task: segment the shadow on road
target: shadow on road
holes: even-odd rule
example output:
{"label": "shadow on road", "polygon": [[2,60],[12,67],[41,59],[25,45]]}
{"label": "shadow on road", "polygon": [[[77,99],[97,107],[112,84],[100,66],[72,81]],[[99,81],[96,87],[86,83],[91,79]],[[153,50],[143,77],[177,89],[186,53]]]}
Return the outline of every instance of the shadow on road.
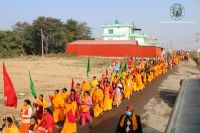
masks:
{"label": "shadow on road", "polygon": [[164,90],[160,90],[159,93],[160,96],[166,104],[167,104],[171,107],[173,107],[176,100],[177,94],[178,96],[178,91],[165,89]]}

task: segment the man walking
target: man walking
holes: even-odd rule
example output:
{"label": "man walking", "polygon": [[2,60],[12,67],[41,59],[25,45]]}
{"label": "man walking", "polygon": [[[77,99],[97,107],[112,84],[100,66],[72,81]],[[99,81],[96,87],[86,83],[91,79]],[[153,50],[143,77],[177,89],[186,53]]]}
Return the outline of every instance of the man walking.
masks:
{"label": "man walking", "polygon": [[140,116],[136,115],[135,113],[132,105],[128,105],[127,107],[126,114],[125,114],[121,116],[117,127],[115,133],[142,133],[142,128],[140,120]]}

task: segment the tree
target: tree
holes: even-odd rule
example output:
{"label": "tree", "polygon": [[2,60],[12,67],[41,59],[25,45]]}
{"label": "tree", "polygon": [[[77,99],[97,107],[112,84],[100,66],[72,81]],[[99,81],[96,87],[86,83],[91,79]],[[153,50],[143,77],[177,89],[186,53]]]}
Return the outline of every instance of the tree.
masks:
{"label": "tree", "polygon": [[33,41],[32,32],[32,26],[26,22],[17,22],[13,28],[13,32],[15,35],[15,42],[19,45],[20,49],[20,53],[23,55],[30,54],[34,54],[35,50],[34,49]]}
{"label": "tree", "polygon": [[0,57],[13,57],[19,55],[20,51],[19,52],[19,47],[15,42],[15,40],[14,35],[12,31],[0,31]]}
{"label": "tree", "polygon": [[91,36],[91,28],[87,26],[87,23],[79,23],[75,20],[71,19],[69,19],[65,25],[65,31],[67,38],[67,40],[66,38],[67,42],[71,42],[77,40],[89,40],[94,39]]}
{"label": "tree", "polygon": [[40,54],[41,52],[41,28],[43,31],[44,38],[45,44],[45,53],[47,54],[49,52],[57,52],[57,50],[63,42],[63,24],[60,19],[57,19],[49,17],[45,18],[46,17],[38,17],[33,23],[33,32],[35,43],[37,54]]}
{"label": "tree", "polygon": [[91,36],[91,28],[86,24],[88,23],[81,23],[75,20],[71,19],[67,20],[66,24],[59,19],[58,19],[50,17],[39,17],[35,20],[34,20],[32,24],[30,24],[26,22],[18,22],[13,26],[12,30],[2,31],[0,31],[0,57],[14,56],[19,55],[38,55],[42,53],[41,46],[41,29],[42,29],[44,37],[44,50],[46,54],[49,53],[55,53],[64,52],[65,50],[65,45],[69,42],[71,42],[79,39],[80,40],[84,40],[93,39]]}

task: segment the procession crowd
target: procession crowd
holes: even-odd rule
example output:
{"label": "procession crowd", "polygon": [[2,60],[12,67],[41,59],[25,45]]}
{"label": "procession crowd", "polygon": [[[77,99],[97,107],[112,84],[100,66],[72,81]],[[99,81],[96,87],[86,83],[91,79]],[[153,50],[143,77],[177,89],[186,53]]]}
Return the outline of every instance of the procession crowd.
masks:
{"label": "procession crowd", "polygon": [[[141,59],[131,65],[126,65],[118,71],[114,71],[110,74],[102,74],[99,81],[96,76],[93,76],[93,79],[89,82],[85,80],[81,83],[77,83],[70,89],[55,90],[55,94],[49,97],[50,101],[51,99],[52,110],[48,107],[51,106],[47,104],[47,99],[41,94],[31,105],[31,101],[28,99],[24,100],[24,106],[21,111],[21,116],[20,130],[16,127],[12,118],[8,117],[6,119],[5,126],[2,133],[55,133],[55,124],[64,122],[64,124],[61,133],[73,133],[77,132],[77,122],[81,122],[81,126],[85,126],[87,120],[92,128],[92,119],[103,115],[103,112],[112,110],[113,106],[119,107],[122,102],[122,99],[130,99],[131,95],[145,89],[145,85],[149,82],[156,79],[160,75],[165,74],[182,60],[189,58],[189,55],[185,56],[181,53],[173,53],[170,57],[166,56],[162,58],[150,59]],[[129,130],[134,131],[138,129],[138,125],[136,124]],[[134,114],[131,114],[133,120],[137,121],[135,112]],[[120,126],[123,127],[124,122],[120,122]]]}

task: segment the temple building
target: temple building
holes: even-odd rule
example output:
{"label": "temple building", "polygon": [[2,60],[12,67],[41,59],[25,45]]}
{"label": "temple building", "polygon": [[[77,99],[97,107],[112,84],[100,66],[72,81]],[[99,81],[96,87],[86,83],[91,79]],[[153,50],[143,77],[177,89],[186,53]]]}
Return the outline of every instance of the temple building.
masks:
{"label": "temple building", "polygon": [[136,40],[138,41],[138,45],[143,46],[158,46],[158,40],[146,34],[137,33],[138,30],[142,30],[140,29],[136,29],[134,25],[128,24],[124,24],[119,22],[119,20],[114,20],[116,21],[112,24],[106,24],[102,25],[103,29],[102,39],[105,40]]}

